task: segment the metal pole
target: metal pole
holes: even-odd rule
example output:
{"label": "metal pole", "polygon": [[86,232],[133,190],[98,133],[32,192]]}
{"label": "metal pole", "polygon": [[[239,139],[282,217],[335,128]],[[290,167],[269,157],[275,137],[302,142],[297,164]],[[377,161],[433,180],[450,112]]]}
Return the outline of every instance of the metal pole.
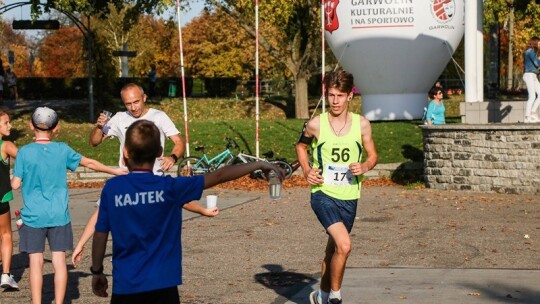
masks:
{"label": "metal pole", "polygon": [[188,116],[187,107],[185,77],[184,65],[182,37],[181,22],[180,7],[179,0],[176,0],[177,15],[178,21],[179,42],[180,54],[181,79],[182,85],[183,104],[184,118],[185,141],[186,147],[186,157],[190,157],[189,138]]}
{"label": "metal pole", "polygon": [[92,49],[92,36],[90,28],[90,16],[87,16],[87,21],[88,25],[87,28],[88,60],[88,88],[89,108],[89,112],[90,112],[89,116],[90,122],[94,122],[94,110],[93,87],[93,71],[92,56],[93,58]]}
{"label": "metal pole", "polygon": [[259,140],[260,142],[259,133],[259,25],[258,4],[258,0],[255,0],[255,19],[256,41],[256,51],[255,56],[256,62],[255,77],[256,107],[256,157],[259,158]]}
{"label": "metal pole", "polygon": [[325,19],[324,0],[321,0],[321,49],[322,47],[321,56],[322,60],[321,67],[321,74],[322,72],[321,81],[322,93],[321,97],[322,101],[322,111],[324,114],[325,110],[325,86],[324,86],[325,68]]}

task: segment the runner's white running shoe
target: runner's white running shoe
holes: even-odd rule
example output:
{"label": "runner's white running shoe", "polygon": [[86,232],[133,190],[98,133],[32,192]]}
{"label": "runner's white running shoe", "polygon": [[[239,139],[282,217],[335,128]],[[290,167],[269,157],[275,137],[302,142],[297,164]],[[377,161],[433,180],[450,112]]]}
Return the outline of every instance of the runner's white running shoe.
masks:
{"label": "runner's white running shoe", "polygon": [[15,289],[19,289],[17,282],[14,280],[13,275],[9,274],[2,274],[1,276],[0,283],[0,287],[5,288],[3,289],[11,288]]}

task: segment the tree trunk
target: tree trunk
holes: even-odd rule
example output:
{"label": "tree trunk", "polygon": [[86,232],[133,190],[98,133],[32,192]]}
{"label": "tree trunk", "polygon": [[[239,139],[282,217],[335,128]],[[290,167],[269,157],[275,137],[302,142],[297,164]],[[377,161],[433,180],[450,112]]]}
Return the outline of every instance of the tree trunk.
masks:
{"label": "tree trunk", "polygon": [[295,118],[300,119],[309,119],[308,98],[308,78],[305,76],[296,76],[295,79]]}

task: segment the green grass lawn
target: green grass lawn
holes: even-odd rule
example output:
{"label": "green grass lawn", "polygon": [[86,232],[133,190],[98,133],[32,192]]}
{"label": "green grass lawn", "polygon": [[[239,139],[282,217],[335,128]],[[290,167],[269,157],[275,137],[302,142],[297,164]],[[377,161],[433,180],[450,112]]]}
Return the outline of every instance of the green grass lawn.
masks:
{"label": "green grass lawn", "polygon": [[[244,153],[255,154],[255,108],[252,100],[218,99],[201,99],[188,99],[188,119],[191,156],[199,156],[198,152],[194,151],[195,146],[204,145],[209,156],[216,155],[224,149],[227,137],[235,139]],[[411,161],[419,161],[423,159],[422,135],[419,126],[420,120],[412,121],[372,122],[373,137],[379,154],[379,163],[399,163]],[[65,142],[85,156],[99,160],[108,165],[117,165],[119,144],[117,139],[108,140],[98,147],[92,148],[87,141],[93,124],[87,122],[88,114],[87,106],[72,106],[58,111],[61,119],[60,130],[55,136],[55,140]],[[304,121],[297,119],[286,119],[283,107],[274,102],[270,103],[261,99],[260,110],[260,154],[272,149],[277,157],[282,157],[290,161],[296,159],[294,148]],[[30,142],[33,136],[28,126],[30,112],[12,114],[13,131],[9,139],[14,141],[18,147]],[[184,115],[181,99],[164,99],[158,104],[149,104],[150,107],[165,110],[184,136]],[[451,121],[458,122],[460,100],[457,98],[446,101],[447,115]],[[358,112],[361,106],[360,98],[356,97],[351,107],[354,112]],[[171,151],[171,144],[168,140],[165,150],[166,154]],[[118,107],[110,111],[124,110],[119,100]]]}

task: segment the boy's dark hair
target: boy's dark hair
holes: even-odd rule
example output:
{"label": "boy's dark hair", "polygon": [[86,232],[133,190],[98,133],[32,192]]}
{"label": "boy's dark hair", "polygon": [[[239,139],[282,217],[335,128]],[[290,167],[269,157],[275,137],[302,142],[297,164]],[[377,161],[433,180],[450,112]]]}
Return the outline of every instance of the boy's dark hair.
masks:
{"label": "boy's dark hair", "polygon": [[528,41],[526,49],[532,48],[537,51],[538,49],[538,43],[540,40],[537,36],[533,36],[535,37],[530,38],[530,40]]}
{"label": "boy's dark hair", "polygon": [[330,88],[334,88],[340,91],[348,94],[352,92],[354,85],[354,79],[352,74],[348,72],[341,70],[336,71],[328,72],[325,75],[324,80],[325,90],[326,90],[325,94],[328,95],[328,91]]}
{"label": "boy's dark hair", "polygon": [[156,158],[160,156],[161,152],[160,131],[153,122],[146,120],[139,120],[130,125],[126,132],[125,147],[128,151],[129,155],[129,160],[134,164],[140,165],[146,163],[154,163]]}

